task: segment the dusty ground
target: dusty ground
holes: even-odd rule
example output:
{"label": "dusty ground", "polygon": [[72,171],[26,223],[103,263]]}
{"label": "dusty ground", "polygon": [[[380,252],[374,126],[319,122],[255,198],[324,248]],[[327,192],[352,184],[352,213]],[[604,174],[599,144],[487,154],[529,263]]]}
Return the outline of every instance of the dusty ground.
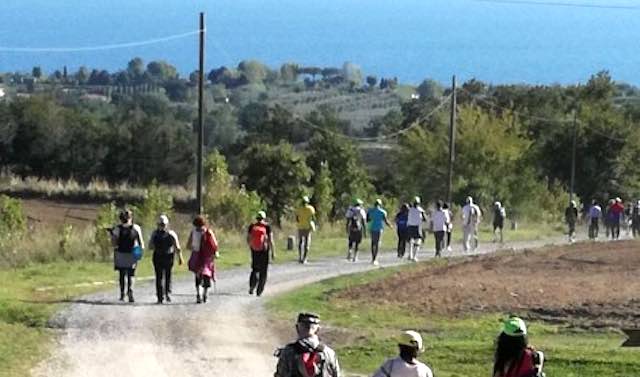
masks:
{"label": "dusty ground", "polygon": [[94,204],[80,204],[69,202],[35,199],[22,199],[22,204],[30,222],[35,225],[60,226],[64,224],[69,224],[75,226],[85,226],[89,225],[95,220],[99,206]]}
{"label": "dusty ground", "polygon": [[[340,297],[406,306],[425,314],[462,315],[475,312],[493,312],[516,313],[532,318],[563,322],[580,327],[637,326],[640,321],[640,243],[632,241],[620,241],[607,243],[587,243],[568,246],[553,247],[522,253],[505,253],[472,257],[449,261],[445,266],[426,266],[410,274],[396,275],[367,287],[357,287],[341,293]],[[371,298],[371,291],[378,292],[375,298]]]}

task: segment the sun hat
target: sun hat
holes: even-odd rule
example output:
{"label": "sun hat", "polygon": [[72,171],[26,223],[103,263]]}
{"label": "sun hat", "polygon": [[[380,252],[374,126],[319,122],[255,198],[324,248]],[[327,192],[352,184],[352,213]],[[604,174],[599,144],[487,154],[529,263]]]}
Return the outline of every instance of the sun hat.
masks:
{"label": "sun hat", "polygon": [[314,313],[302,312],[300,314],[299,312],[297,319],[297,323],[320,324],[320,316]]}
{"label": "sun hat", "polygon": [[168,225],[169,223],[169,217],[163,214],[159,216],[158,220],[158,224],[163,225]]}
{"label": "sun hat", "polygon": [[377,200],[376,198],[375,204],[379,206],[382,206],[382,200],[378,198]]}
{"label": "sun hat", "polygon": [[503,327],[502,332],[509,336],[523,336],[527,335],[527,328],[525,322],[521,318],[517,317],[510,317],[503,322]]}
{"label": "sun hat", "polygon": [[408,330],[401,333],[398,338],[398,345],[402,345],[417,348],[419,352],[424,352],[423,341],[421,335],[417,332],[412,330]]}

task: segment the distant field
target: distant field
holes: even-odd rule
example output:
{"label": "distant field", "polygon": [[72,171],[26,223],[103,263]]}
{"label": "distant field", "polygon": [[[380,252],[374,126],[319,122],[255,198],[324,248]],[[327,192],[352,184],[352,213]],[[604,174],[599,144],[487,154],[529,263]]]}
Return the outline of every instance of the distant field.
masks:
{"label": "distant field", "polygon": [[[268,102],[274,104],[279,104],[299,114],[306,114],[316,109],[320,106],[328,106],[335,110],[342,119],[350,121],[353,130],[361,130],[369,125],[371,120],[383,116],[392,110],[399,110],[404,99],[397,91],[377,89],[360,93],[347,93],[338,89],[333,88],[329,89],[323,89],[303,91],[298,93],[289,91],[270,91]],[[402,88],[405,93],[406,88]]]}

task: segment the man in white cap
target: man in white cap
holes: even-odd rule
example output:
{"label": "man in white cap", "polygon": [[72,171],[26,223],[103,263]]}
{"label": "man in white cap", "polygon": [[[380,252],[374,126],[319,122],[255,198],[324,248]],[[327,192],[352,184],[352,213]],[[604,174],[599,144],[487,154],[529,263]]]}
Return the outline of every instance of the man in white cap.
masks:
{"label": "man in white cap", "polygon": [[401,333],[398,338],[399,356],[388,360],[376,371],[373,377],[433,377],[432,371],[428,366],[417,359],[418,355],[424,351],[423,342],[422,338],[418,332],[410,330]]}
{"label": "man in white cap", "polygon": [[576,239],[575,238],[575,234],[576,224],[578,217],[578,211],[576,202],[573,199],[568,206],[565,211],[565,220],[567,224],[568,228],[568,240],[570,243],[574,243]]}
{"label": "man in white cap", "polygon": [[494,203],[493,226],[494,239],[493,242],[498,242],[503,243],[503,234],[504,222],[506,218],[506,210],[499,200]]}
{"label": "man in white cap", "polygon": [[407,224],[409,236],[410,246],[408,259],[417,263],[418,259],[417,256],[423,239],[422,230],[422,224],[427,221],[425,211],[421,206],[421,198],[417,195],[409,209]]}
{"label": "man in white cap", "polygon": [[149,243],[151,249],[154,250],[153,257],[153,263],[155,272],[157,301],[160,305],[164,301],[171,302],[170,294],[172,270],[176,252],[179,256],[178,262],[181,266],[183,262],[179,240],[175,231],[169,229],[169,218],[164,214],[159,216],[157,224],[157,229],[152,232]]}
{"label": "man in white cap", "polygon": [[478,245],[478,240],[477,236],[478,230],[478,226],[481,220],[481,210],[473,201],[473,197],[469,196],[465,200],[465,205],[462,210],[463,238],[463,251],[475,250]]}

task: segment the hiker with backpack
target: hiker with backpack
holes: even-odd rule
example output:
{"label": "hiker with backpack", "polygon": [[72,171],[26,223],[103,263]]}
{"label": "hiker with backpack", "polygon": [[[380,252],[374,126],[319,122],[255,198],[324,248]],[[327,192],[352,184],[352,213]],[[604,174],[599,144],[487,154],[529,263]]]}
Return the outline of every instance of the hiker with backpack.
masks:
{"label": "hiker with backpack", "polygon": [[462,210],[463,234],[463,249],[465,252],[477,249],[478,245],[478,226],[481,220],[481,210],[473,201],[473,197],[469,196],[465,200],[465,205]]}
{"label": "hiker with backpack", "polygon": [[589,239],[594,240],[598,239],[599,227],[599,223],[602,216],[602,209],[598,204],[597,200],[593,199],[592,204],[589,210],[588,215],[589,228],[588,233],[589,231]]}
{"label": "hiker with backpack", "polygon": [[445,202],[443,205],[443,209],[448,215],[450,220],[446,233],[446,248],[448,252],[452,252],[451,241],[453,226],[453,222],[454,218],[453,213],[450,208],[449,204]]}
{"label": "hiker with backpack", "polygon": [[578,211],[576,203],[573,199],[568,206],[565,211],[565,220],[567,224],[568,228],[568,241],[573,244],[576,240],[575,236],[576,224],[578,217]]}
{"label": "hiker with backpack", "polygon": [[438,200],[435,205],[436,207],[434,211],[431,216],[431,225],[435,240],[435,256],[440,258],[442,250],[445,248],[445,237],[446,233],[449,228],[450,220],[449,215],[450,214],[443,209],[443,202],[440,200]]}
{"label": "hiker with backpack", "polygon": [[298,248],[299,256],[298,261],[302,264],[306,264],[311,241],[311,233],[316,229],[316,210],[310,203],[310,198],[307,196],[302,197],[303,205],[296,210],[296,217],[298,232]]}
{"label": "hiker with backpack", "polygon": [[153,264],[155,272],[157,302],[162,305],[163,301],[171,302],[170,293],[172,271],[176,252],[178,255],[178,262],[181,266],[184,262],[181,252],[180,244],[176,232],[169,228],[169,220],[167,216],[163,214],[158,217],[157,229],[152,232],[149,242],[149,247],[154,250],[153,257]]}
{"label": "hiker with backpack", "polygon": [[353,262],[357,262],[358,258],[358,248],[363,238],[366,237],[366,214],[363,207],[363,202],[359,199],[355,199],[353,202],[353,206],[348,209],[345,214],[346,220],[346,231],[348,239],[348,250],[346,259]]}
{"label": "hiker with backpack", "polygon": [[493,243],[498,242],[498,233],[499,235],[499,242],[503,244],[503,234],[504,222],[506,218],[506,210],[499,200],[494,203],[493,226],[493,232],[494,236]]}
{"label": "hiker with backpack", "polygon": [[493,377],[543,377],[544,354],[529,346],[528,341],[526,324],[523,320],[517,317],[511,317],[504,321],[502,330],[499,335],[496,341],[496,347],[494,357]]}
{"label": "hiker with backpack", "polygon": [[205,218],[200,215],[194,219],[193,224],[194,227],[189,236],[187,244],[191,251],[191,255],[188,262],[188,269],[193,272],[195,277],[196,297],[196,303],[207,302],[208,296],[208,291],[213,281],[214,285],[216,280],[214,260],[219,257],[218,244],[215,234],[207,225]]}
{"label": "hiker with backpack", "polygon": [[367,221],[370,225],[371,247],[371,252],[372,258],[371,263],[374,265],[378,265],[378,254],[381,237],[385,223],[388,227],[392,227],[388,219],[387,212],[382,207],[382,199],[376,199],[374,206],[367,211]]}
{"label": "hiker with backpack", "polygon": [[133,294],[133,288],[135,280],[135,272],[138,260],[142,257],[142,252],[144,248],[144,242],[141,227],[133,222],[133,215],[130,210],[126,209],[119,213],[120,224],[110,229],[112,244],[115,248],[114,259],[114,269],[119,272],[120,301],[124,301],[125,297],[125,288],[129,303],[135,302]]}
{"label": "hiker with backpack", "polygon": [[273,234],[271,226],[267,223],[265,211],[259,211],[256,217],[256,221],[248,227],[247,242],[251,252],[251,270],[249,282],[249,294],[252,295],[255,291],[257,296],[260,297],[264,290],[267,279],[267,274],[270,255],[275,256],[275,248],[273,240]]}
{"label": "hiker with backpack", "polygon": [[415,331],[409,330],[401,333],[397,340],[399,351],[399,356],[395,358],[389,359],[382,364],[378,370],[374,373],[373,377],[433,377],[433,372],[428,366],[417,359],[418,355],[424,351],[423,340],[420,334]]}
{"label": "hiker with backpack", "polygon": [[274,377],[340,377],[341,373],[337,357],[335,353],[331,348],[320,341],[318,337],[318,333],[320,329],[320,319],[318,315],[311,313],[299,313],[296,324],[297,340],[276,351],[275,355],[278,359],[276,370]]}
{"label": "hiker with backpack", "polygon": [[404,203],[395,217],[395,221],[398,241],[397,246],[397,258],[404,258],[406,251],[406,247],[409,240],[408,226],[407,223],[408,219],[409,205],[406,203]]}
{"label": "hiker with backpack", "polygon": [[416,196],[409,210],[407,223],[410,243],[410,247],[408,259],[414,262],[418,262],[418,255],[423,238],[422,228],[422,224],[427,221],[426,212],[421,206],[421,197]]}
{"label": "hiker with backpack", "polygon": [[624,219],[624,212],[625,208],[621,198],[617,197],[614,201],[610,208],[608,215],[610,223],[611,229],[611,239],[615,240],[619,239],[620,235],[620,227],[621,223]]}

